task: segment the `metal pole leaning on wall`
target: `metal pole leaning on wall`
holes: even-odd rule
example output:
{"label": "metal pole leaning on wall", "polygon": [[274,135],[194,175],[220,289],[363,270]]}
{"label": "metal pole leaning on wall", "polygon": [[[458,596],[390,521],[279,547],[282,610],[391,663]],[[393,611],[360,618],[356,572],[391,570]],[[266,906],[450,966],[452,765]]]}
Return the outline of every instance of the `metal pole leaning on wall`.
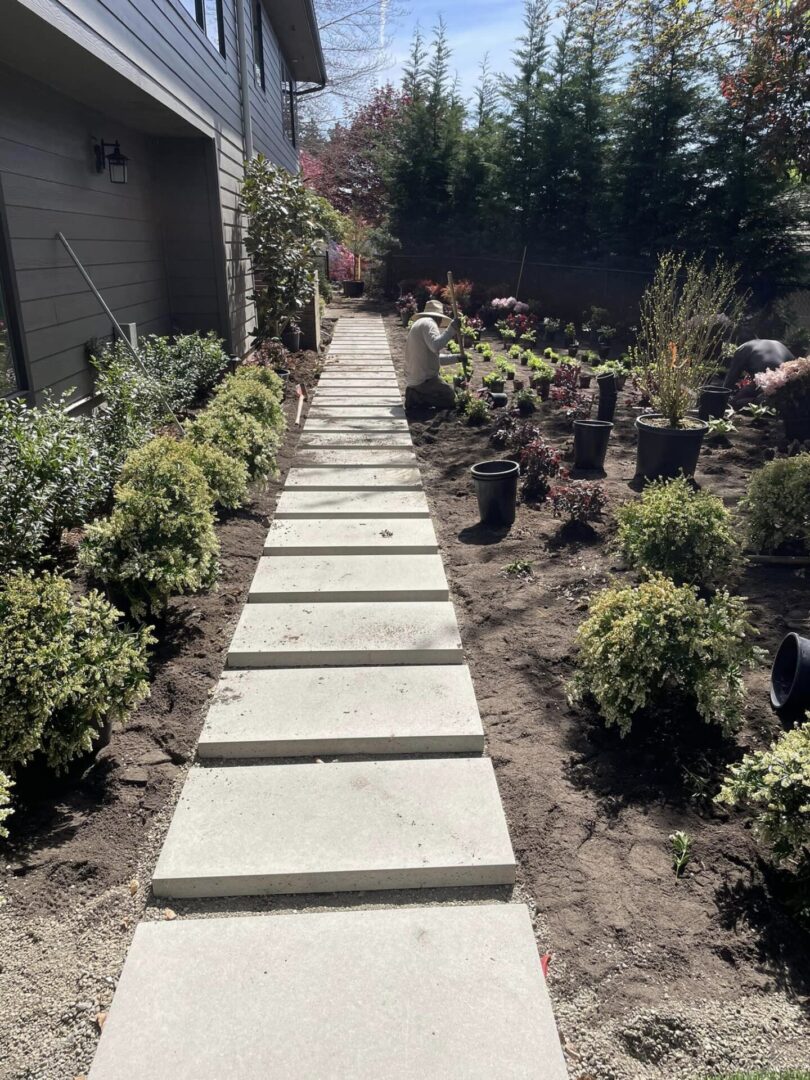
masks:
{"label": "metal pole leaning on wall", "polygon": [[[152,376],[145,367],[137,351],[133,346],[122,328],[68,242],[61,232],[57,232],[56,236],[62,244],[87,285],[94,295],[102,309],[110,320],[119,336],[125,344],[141,371],[150,381],[154,381]],[[158,395],[175,423],[181,434],[185,434],[184,429],[181,423],[158,386]]]}

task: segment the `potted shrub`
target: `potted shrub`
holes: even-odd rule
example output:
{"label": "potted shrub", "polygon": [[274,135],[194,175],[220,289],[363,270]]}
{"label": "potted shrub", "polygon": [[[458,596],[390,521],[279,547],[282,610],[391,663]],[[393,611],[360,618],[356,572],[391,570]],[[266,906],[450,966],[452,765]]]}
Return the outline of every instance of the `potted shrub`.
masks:
{"label": "potted shrub", "polygon": [[296,322],[291,321],[282,334],[281,340],[285,348],[291,352],[296,352],[300,351],[301,333],[300,327]]}
{"label": "potted shrub", "polygon": [[756,386],[763,394],[767,405],[776,409],[783,422],[788,439],[803,442],[810,438],[810,357],[805,357],[783,363],[780,367],[755,375]]}
{"label": "potted shrub", "polygon": [[579,350],[579,344],[575,325],[570,321],[566,326],[564,332],[568,353],[569,357],[576,357]]}
{"label": "potted shrub", "polygon": [[491,393],[503,393],[505,384],[503,374],[498,370],[487,373],[483,376],[482,383]]}
{"label": "potted shrub", "polygon": [[547,342],[552,343],[555,341],[561,324],[559,319],[550,316],[544,318],[543,321],[544,337]]}
{"label": "potted shrub", "polygon": [[636,425],[638,434],[636,480],[693,475],[708,426],[706,421],[689,415],[697,390],[706,384],[715,372],[717,361],[711,349],[712,329],[717,313],[724,313],[735,322],[740,319],[745,299],[736,292],[737,276],[735,270],[721,260],[708,270],[699,258],[688,260],[684,254],[666,253],[660,257],[653,282],[646,289],[641,301],[638,353],[642,381],[646,386],[654,412],[637,417]]}
{"label": "potted shrub", "polygon": [[363,258],[368,255],[372,228],[359,213],[354,212],[346,216],[347,227],[344,238],[352,254],[353,260],[353,277],[349,279],[344,279],[341,283],[343,295],[348,298],[359,298],[364,294],[365,283],[362,277]]}
{"label": "potted shrub", "polygon": [[603,358],[607,358],[610,352],[611,344],[616,334],[616,328],[603,323],[597,329],[597,338],[599,355]]}
{"label": "potted shrub", "polygon": [[518,410],[521,415],[529,415],[537,410],[535,395],[530,390],[522,389],[515,395],[515,403]]}
{"label": "potted shrub", "polygon": [[533,356],[529,362],[530,376],[530,382],[532,387],[537,390],[542,400],[544,401],[548,400],[551,384],[554,377],[554,369],[550,364],[538,357]]}

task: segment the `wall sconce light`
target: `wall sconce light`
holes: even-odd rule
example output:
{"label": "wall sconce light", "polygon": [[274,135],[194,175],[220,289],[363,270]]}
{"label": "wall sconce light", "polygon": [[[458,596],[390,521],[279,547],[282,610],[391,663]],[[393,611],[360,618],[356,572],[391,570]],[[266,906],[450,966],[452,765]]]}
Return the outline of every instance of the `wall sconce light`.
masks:
{"label": "wall sconce light", "polygon": [[98,173],[104,172],[105,168],[109,168],[109,176],[112,183],[127,184],[127,168],[128,158],[121,153],[118,140],[113,144],[109,144],[103,141],[95,145],[96,167]]}

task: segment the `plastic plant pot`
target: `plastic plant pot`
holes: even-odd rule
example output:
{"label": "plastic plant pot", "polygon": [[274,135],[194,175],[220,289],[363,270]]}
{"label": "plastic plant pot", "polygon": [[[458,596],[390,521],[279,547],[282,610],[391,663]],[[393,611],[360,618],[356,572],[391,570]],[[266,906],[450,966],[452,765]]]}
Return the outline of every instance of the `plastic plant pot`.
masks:
{"label": "plastic plant pot", "polygon": [[520,468],[516,462],[505,460],[496,460],[478,463],[472,466],[471,471],[478,503],[481,524],[511,526],[514,522],[516,513],[517,491]]}
{"label": "plastic plant pot", "polygon": [[772,707],[777,712],[791,714],[802,714],[810,705],[810,639],[802,637],[795,633],[789,633],[780,644],[772,666],[770,696]]}
{"label": "plastic plant pot", "polygon": [[503,392],[490,392],[490,403],[493,408],[502,408],[507,406],[508,402],[508,395]]}
{"label": "plastic plant pot", "polygon": [[357,281],[350,279],[341,281],[343,296],[349,298],[361,298],[364,292],[365,282],[361,280]]}
{"label": "plastic plant pot", "polygon": [[493,394],[500,394],[504,393],[505,383],[502,378],[501,380],[492,380],[483,385]]}
{"label": "plastic plant pot", "polygon": [[585,373],[581,373],[579,381],[580,388],[585,389],[589,388],[591,383],[592,374]]}
{"label": "plastic plant pot", "polygon": [[660,413],[649,413],[637,417],[636,424],[638,438],[636,472],[636,480],[672,479],[682,473],[689,478],[694,475],[702,444],[708,425],[704,420],[692,419],[694,426],[675,428],[661,426],[651,422],[662,418]]}
{"label": "plastic plant pot", "polygon": [[713,419],[719,419],[724,416],[732,393],[731,389],[718,386],[705,386],[701,388],[698,412],[699,418],[706,421]]}
{"label": "plastic plant pot", "polygon": [[530,380],[532,388],[536,389],[542,401],[547,401],[549,397],[551,385],[551,380],[547,378],[534,377]]}
{"label": "plastic plant pot", "polygon": [[584,471],[602,471],[613,425],[612,423],[598,420],[574,420],[574,465],[576,469]]}
{"label": "plastic plant pot", "polygon": [[606,373],[597,376],[597,387],[599,392],[597,420],[610,423],[614,418],[617,401],[617,387],[615,375],[611,373]]}
{"label": "plastic plant pot", "polygon": [[283,394],[286,395],[288,388],[290,372],[288,369],[276,368],[274,371],[281,381],[283,385]]}
{"label": "plastic plant pot", "polygon": [[281,339],[284,346],[291,352],[296,352],[300,350],[301,331],[297,328],[288,328],[282,334]]}

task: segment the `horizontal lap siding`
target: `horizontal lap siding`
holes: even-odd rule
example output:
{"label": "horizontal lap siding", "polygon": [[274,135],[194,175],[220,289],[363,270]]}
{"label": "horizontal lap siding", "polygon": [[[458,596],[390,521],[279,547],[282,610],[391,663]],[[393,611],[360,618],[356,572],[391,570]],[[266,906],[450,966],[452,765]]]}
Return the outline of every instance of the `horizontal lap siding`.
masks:
{"label": "horizontal lap siding", "polygon": [[[121,322],[137,321],[140,333],[215,327],[230,337],[229,345],[237,352],[247,348],[255,317],[250,297],[252,279],[238,197],[244,162],[234,0],[224,0],[225,57],[219,54],[178,0],[42,0],[37,9],[88,50],[96,34],[106,44],[97,53],[128,79],[140,81],[163,100],[154,109],[168,109],[200,129],[199,139],[152,138],[56,93],[42,83],[0,67],[0,184],[7,213],[32,389],[74,387],[80,397],[92,392],[92,374],[85,355],[86,339],[109,334],[109,325],[53,234],[63,231]],[[297,153],[283,135],[280,49],[266,12],[263,23],[267,90],[251,85],[255,149],[289,169],[297,169]],[[106,174],[95,174],[91,136],[118,139],[130,160],[128,185],[112,186]],[[246,24],[251,25],[250,4],[245,3]],[[248,33],[248,48],[252,64],[252,35]]]}
{"label": "horizontal lap siding", "polygon": [[[0,182],[17,285],[31,387],[37,393],[50,386],[73,389],[80,398],[92,392],[93,378],[85,347],[89,339],[108,336],[113,328],[55,235],[62,231],[121,322],[133,321],[163,333],[171,324],[160,222],[155,208],[153,170],[148,139],[12,70],[0,67]],[[93,138],[119,138],[132,163],[128,185],[112,185],[106,175],[95,172]]]}

